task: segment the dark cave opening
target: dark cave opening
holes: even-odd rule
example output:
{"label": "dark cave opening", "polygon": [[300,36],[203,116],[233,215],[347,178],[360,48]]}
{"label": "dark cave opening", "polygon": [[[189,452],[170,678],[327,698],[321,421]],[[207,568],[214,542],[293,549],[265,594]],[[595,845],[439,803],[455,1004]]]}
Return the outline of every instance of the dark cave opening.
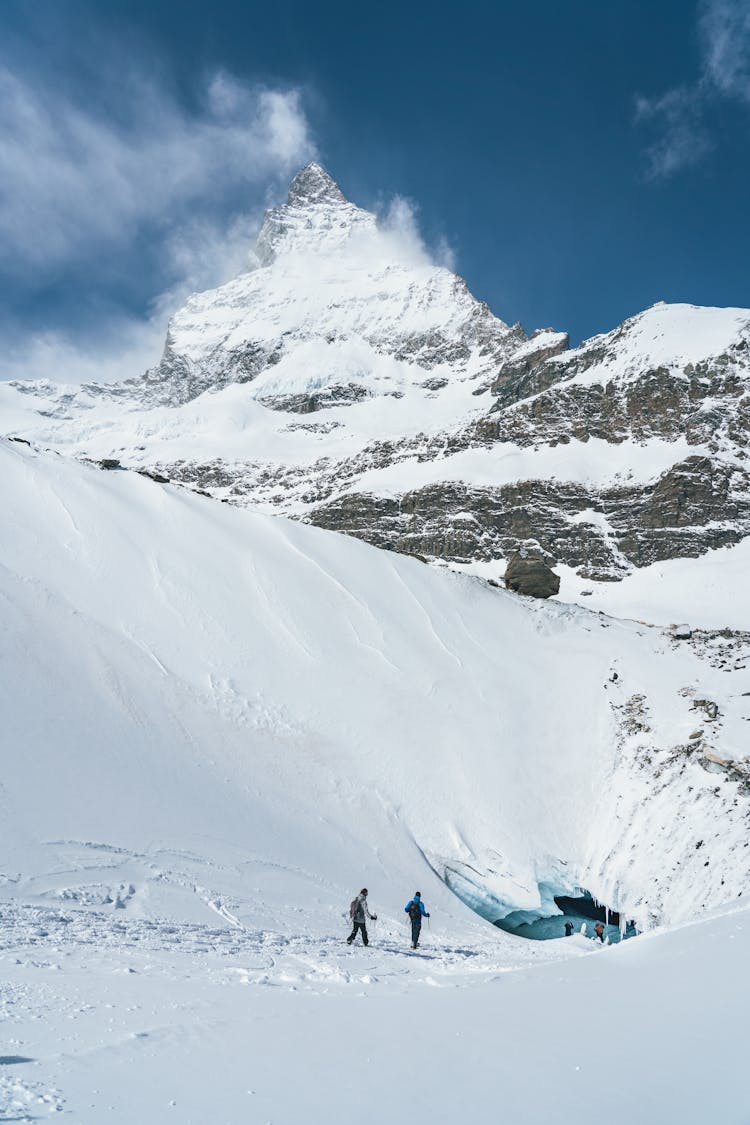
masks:
{"label": "dark cave opening", "polygon": [[[613,944],[636,935],[637,931],[634,923],[606,905],[598,902],[589,892],[582,888],[576,888],[580,892],[575,895],[554,895],[554,902],[560,913],[534,916],[527,911],[518,911],[496,921],[495,925],[510,933],[533,940],[547,940],[582,934],[586,937]],[[601,938],[594,928],[601,925]]]}

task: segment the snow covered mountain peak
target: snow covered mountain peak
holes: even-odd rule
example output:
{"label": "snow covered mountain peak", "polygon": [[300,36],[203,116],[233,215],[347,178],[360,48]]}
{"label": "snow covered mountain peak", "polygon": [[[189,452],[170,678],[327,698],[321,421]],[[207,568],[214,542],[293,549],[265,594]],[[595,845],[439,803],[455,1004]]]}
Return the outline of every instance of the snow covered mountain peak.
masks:
{"label": "snow covered mountain peak", "polygon": [[344,248],[354,232],[374,233],[376,226],[375,216],[349,202],[331,176],[318,163],[311,163],[299,171],[291,182],[286,203],[266,212],[256,246],[256,255],[261,266],[271,265],[279,256],[336,253]]}
{"label": "snow covered mountain peak", "polygon": [[[285,203],[267,211],[256,245],[256,266],[217,289],[193,295],[171,320],[160,365],[122,388],[126,397],[173,408],[231,384],[250,384],[242,396],[277,411],[312,414],[323,407],[362,404],[368,418],[357,429],[356,449],[369,440],[404,437],[403,415],[408,415],[406,431],[433,430],[477,414],[482,408],[474,393],[485,393],[499,365],[527,339],[521,327],[510,328],[471,295],[463,279],[433,262],[408,223],[393,217],[381,224],[376,215],[348,201],[333,178],[315,162],[295,174]],[[406,410],[369,410],[365,402],[412,398]],[[458,391],[455,401],[441,391],[450,386]]]}
{"label": "snow covered mountain peak", "polygon": [[338,185],[324,168],[316,162],[311,162],[297,173],[292,180],[288,195],[287,206],[293,206],[306,205],[312,203],[344,203],[348,202]]}

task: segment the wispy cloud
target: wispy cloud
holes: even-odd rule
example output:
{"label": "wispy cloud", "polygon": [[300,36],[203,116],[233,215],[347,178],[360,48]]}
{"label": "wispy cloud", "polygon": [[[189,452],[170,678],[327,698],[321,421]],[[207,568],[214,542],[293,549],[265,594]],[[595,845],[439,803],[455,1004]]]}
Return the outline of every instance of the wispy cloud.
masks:
{"label": "wispy cloud", "polygon": [[265,182],[274,175],[285,174],[314,153],[298,92],[246,87],[224,73],[215,75],[206,85],[199,105],[191,113],[167,91],[141,76],[130,79],[123,90],[123,113],[118,117],[97,115],[95,106],[66,100],[50,87],[40,88],[0,66],[0,250],[5,266],[17,272],[66,265],[84,257],[92,248],[114,250],[144,231],[173,229],[193,209],[212,211],[211,203],[242,187]]}
{"label": "wispy cloud", "polygon": [[740,100],[750,105],[750,7],[745,0],[712,0],[704,5],[699,20],[699,29],[704,47],[704,78],[723,96]]}
{"label": "wispy cloud", "polygon": [[126,282],[146,314],[128,321],[121,315],[94,317],[83,338],[55,329],[21,338],[18,330],[3,342],[0,376],[58,376],[88,378],[96,367],[103,378],[133,375],[158,358],[167,317],[190,291],[216,286],[238,272],[247,260],[268,191],[316,154],[300,91],[248,85],[223,72],[208,77],[191,106],[182,103],[166,83],[129,71],[118,81],[115,112],[110,97],[100,109],[92,93],[62,95],[55,85],[18,72],[0,60],[0,279],[8,288],[33,294],[50,285],[75,287]]}
{"label": "wispy cloud", "polygon": [[385,208],[380,207],[379,228],[385,240],[386,247],[391,246],[395,257],[418,264],[440,265],[452,271],[455,267],[455,252],[445,237],[441,236],[435,244],[430,244],[420,231],[418,206],[411,200],[401,195],[395,195]]}
{"label": "wispy cloud", "polygon": [[0,375],[2,380],[48,380],[57,384],[70,384],[114,382],[139,375],[155,364],[163,348],[166,322],[154,314],[145,318],[128,317],[108,318],[94,334],[84,333],[70,334],[60,330],[49,330],[28,334],[16,341],[4,345]]}
{"label": "wispy cloud", "polygon": [[679,170],[699,163],[711,149],[711,140],[703,120],[702,107],[702,97],[699,90],[689,87],[674,88],[657,98],[637,97],[636,102],[636,122],[653,126],[654,138],[646,148],[647,178],[654,179],[666,178]]}
{"label": "wispy cloud", "polygon": [[[91,313],[71,318],[58,314],[40,330],[7,321],[0,329],[0,378],[47,378],[59,382],[109,381],[135,376],[159,361],[168,319],[190,293],[220,285],[247,266],[266,203],[277,203],[294,172],[317,154],[301,91],[246,84],[222,71],[209,76],[188,101],[179,98],[168,81],[125,66],[114,80],[115,64],[74,86],[20,71],[0,56],[0,287],[29,294],[31,303],[43,308],[45,287],[90,293]],[[405,261],[454,267],[454,254],[444,238],[431,245],[420,232],[417,209],[411,201],[398,196],[379,208],[380,220],[376,251]]]}
{"label": "wispy cloud", "polygon": [[713,145],[707,112],[713,104],[727,99],[750,106],[750,8],[745,0],[703,0],[700,6],[697,27],[701,56],[700,71],[694,83],[672,88],[655,97],[637,96],[635,104],[635,122],[651,131],[652,138],[645,148],[646,177],[653,180],[666,179],[678,172],[700,163],[712,150]]}
{"label": "wispy cloud", "polygon": [[149,299],[145,313],[140,316],[128,316],[122,311],[115,311],[97,320],[84,331],[53,329],[24,333],[4,342],[0,362],[0,379],[47,379],[58,383],[113,382],[139,375],[157,362],[163,349],[168,320],[191,293],[222,284],[246,268],[262,215],[258,213],[237,216],[223,224],[205,217],[182,221],[178,228],[165,233],[159,247],[165,274],[172,279],[169,285]]}

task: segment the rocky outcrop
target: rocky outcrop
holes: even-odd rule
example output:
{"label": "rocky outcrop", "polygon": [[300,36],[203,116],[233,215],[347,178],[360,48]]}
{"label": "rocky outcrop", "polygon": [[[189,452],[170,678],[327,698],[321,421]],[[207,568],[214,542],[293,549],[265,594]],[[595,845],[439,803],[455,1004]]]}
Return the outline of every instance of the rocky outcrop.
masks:
{"label": "rocky outcrop", "polygon": [[501,365],[499,371],[490,385],[491,392],[496,398],[496,409],[500,403],[507,405],[545,389],[560,377],[555,368],[546,361],[567,351],[569,344],[568,333],[558,333],[549,328],[536,331],[526,345]]}
{"label": "rocky outcrop", "polygon": [[295,395],[274,395],[258,398],[260,402],[272,409],[284,412],[306,414],[349,405],[370,397],[371,392],[365,387],[355,384],[329,386],[319,391]]}
{"label": "rocky outcrop", "polygon": [[396,499],[352,492],[316,506],[305,518],[316,525],[353,534],[379,546],[458,564],[505,559],[530,542],[536,544],[549,558],[575,568],[581,577],[609,581],[623,577],[629,569],[676,557],[697,557],[713,548],[731,545],[750,533],[750,476],[746,470],[717,464],[710,459],[694,457],[679,464],[648,486],[623,486],[600,490],[569,482],[530,480],[494,488],[474,488],[461,483],[436,484],[404,494]]}
{"label": "rocky outcrop", "polygon": [[526,447],[541,442],[548,445],[599,438],[616,443],[630,439],[640,442],[656,437],[672,441],[684,435],[691,444],[707,444],[717,452],[724,437],[745,451],[750,431],[750,366],[743,372],[712,368],[703,376],[676,374],[665,368],[646,369],[634,383],[610,382],[561,385],[552,378],[566,378],[565,365],[543,366],[500,391],[490,413],[465,434],[465,440],[489,444],[507,440]]}
{"label": "rocky outcrop", "polygon": [[509,559],[504,578],[506,589],[528,596],[545,599],[557,594],[560,588],[560,579],[541,557],[531,555],[523,549]]}

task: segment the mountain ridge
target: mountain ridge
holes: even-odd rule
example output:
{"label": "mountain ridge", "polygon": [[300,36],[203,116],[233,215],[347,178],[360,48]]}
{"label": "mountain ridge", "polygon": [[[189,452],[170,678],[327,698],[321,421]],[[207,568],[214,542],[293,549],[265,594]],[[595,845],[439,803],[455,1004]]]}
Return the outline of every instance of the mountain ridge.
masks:
{"label": "mountain ridge", "polygon": [[54,390],[49,386],[18,383],[0,390],[0,403],[17,433],[78,456],[118,458],[227,500],[289,515],[433,561],[501,576],[506,559],[523,546],[588,582],[615,581],[660,561],[698,556],[739,542],[750,533],[750,476],[746,464],[750,418],[750,310],[657,304],[571,350],[564,332],[508,325],[472,296],[463,279],[431,261],[412,239],[348,201],[326,169],[314,162],[295,175],[285,203],[266,212],[253,266],[220,288],[192,296],[171,320],[161,362],[141,377],[116,385]]}

